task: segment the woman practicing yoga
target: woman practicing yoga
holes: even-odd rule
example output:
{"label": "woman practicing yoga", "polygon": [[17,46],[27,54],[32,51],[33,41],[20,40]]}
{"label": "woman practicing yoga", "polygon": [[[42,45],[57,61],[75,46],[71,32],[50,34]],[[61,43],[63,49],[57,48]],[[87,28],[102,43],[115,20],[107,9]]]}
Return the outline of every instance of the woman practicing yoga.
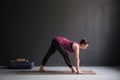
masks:
{"label": "woman practicing yoga", "polygon": [[[49,49],[47,53],[43,59],[40,66],[40,71],[45,71],[44,67],[46,63],[47,62],[49,57],[54,53],[56,52],[54,51],[59,51],[60,53],[63,57],[68,67],[71,69],[72,73],[74,73],[81,74],[82,72],[79,68],[79,61],[80,63],[79,53],[81,49],[87,49],[88,45],[88,41],[85,39],[83,39],[79,42],[81,43],[74,42],[76,41],[71,41],[65,38],[60,36],[56,36],[56,37],[52,39],[50,48]],[[69,52],[73,53],[75,60],[75,67],[72,65],[68,55],[68,51]]]}

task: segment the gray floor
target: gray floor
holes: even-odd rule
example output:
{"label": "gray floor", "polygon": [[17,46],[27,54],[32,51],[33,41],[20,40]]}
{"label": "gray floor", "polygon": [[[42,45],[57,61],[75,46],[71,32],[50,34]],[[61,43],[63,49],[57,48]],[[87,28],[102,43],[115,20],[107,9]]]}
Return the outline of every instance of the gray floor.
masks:
{"label": "gray floor", "polygon": [[[102,67],[98,66],[96,67],[81,67],[81,70],[92,70],[98,74],[96,75],[17,75],[15,74],[18,70],[19,71],[21,70],[13,69],[14,70],[7,69],[0,69],[0,80],[120,80],[120,67]],[[69,68],[67,67],[46,67],[47,70],[69,70]],[[32,69],[30,69],[36,71],[40,68],[38,67],[35,67]]]}

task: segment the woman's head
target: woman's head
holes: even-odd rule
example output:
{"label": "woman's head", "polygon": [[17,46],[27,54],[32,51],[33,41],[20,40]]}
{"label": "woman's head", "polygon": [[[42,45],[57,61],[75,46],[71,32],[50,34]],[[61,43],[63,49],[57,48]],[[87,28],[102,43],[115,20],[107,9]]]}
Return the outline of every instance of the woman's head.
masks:
{"label": "woman's head", "polygon": [[87,49],[87,48],[89,44],[89,43],[84,37],[82,40],[81,38],[80,44],[80,48],[83,49]]}

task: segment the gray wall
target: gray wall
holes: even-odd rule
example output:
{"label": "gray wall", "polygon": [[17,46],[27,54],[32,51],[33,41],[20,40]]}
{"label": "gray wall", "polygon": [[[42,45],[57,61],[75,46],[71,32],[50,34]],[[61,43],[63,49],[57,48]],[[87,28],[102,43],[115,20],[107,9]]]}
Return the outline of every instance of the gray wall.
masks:
{"label": "gray wall", "polygon": [[[6,65],[6,62],[11,59],[14,59],[18,57],[23,57],[35,62],[36,65],[39,65],[42,59],[46,53],[50,45],[51,40],[54,36],[59,35],[63,36],[71,40],[79,41],[80,39],[84,38],[84,37],[88,39],[90,43],[90,47],[86,50],[85,51],[81,51],[80,55],[81,59],[81,65],[84,66],[91,66],[112,65],[117,66],[115,65],[120,65],[119,59],[120,45],[120,38],[119,34],[120,30],[120,24],[118,19],[120,19],[119,10],[119,5],[117,0],[4,0],[0,3],[1,9],[1,11],[0,16],[2,20],[0,21],[2,21],[0,25],[1,26],[0,33],[0,44],[1,42],[0,49],[0,65]],[[61,55],[57,52],[49,59],[47,65],[58,66],[66,65]],[[70,58],[71,58],[73,64],[74,60],[72,54],[70,54]]]}

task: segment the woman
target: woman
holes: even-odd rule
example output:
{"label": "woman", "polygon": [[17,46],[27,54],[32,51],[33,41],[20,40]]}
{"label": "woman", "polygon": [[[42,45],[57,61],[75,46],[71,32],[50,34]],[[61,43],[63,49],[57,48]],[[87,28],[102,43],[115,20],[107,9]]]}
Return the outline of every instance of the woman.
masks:
{"label": "woman", "polygon": [[[45,65],[48,60],[49,57],[58,50],[63,57],[68,67],[71,69],[72,73],[74,73],[81,74],[82,72],[79,68],[79,64],[80,60],[79,55],[80,49],[87,49],[88,45],[88,41],[85,39],[83,39],[79,42],[81,43],[74,42],[76,41],[71,41],[65,38],[60,36],[56,36],[55,39],[54,37],[51,43],[51,45],[47,53],[43,59],[41,64],[40,67],[40,71],[45,71],[44,68]],[[73,54],[75,58],[75,67],[72,65],[68,55],[68,52],[74,53]]]}

